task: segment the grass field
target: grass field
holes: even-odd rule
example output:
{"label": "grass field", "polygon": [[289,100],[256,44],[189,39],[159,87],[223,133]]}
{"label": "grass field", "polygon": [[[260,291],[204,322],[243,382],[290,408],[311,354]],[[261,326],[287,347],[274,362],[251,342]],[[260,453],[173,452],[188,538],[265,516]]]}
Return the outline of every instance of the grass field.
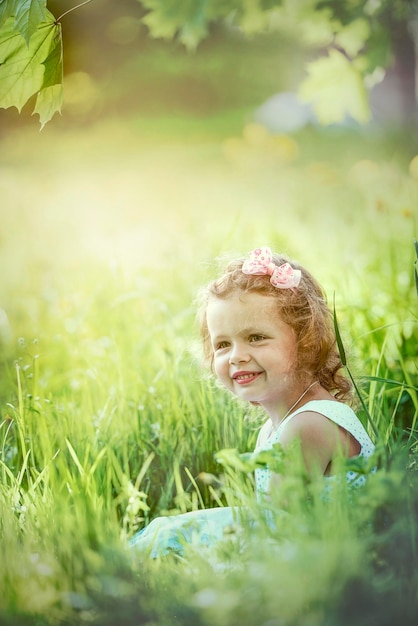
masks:
{"label": "grass field", "polygon": [[[0,489],[1,517],[0,624],[91,624],[316,626],[414,624],[418,613],[417,378],[416,349],[418,341],[414,268],[418,197],[418,156],[394,139],[366,137],[349,130],[307,130],[295,137],[271,136],[249,123],[240,125],[176,120],[104,120],[86,129],[50,125],[41,134],[31,126],[4,135],[0,158],[1,236],[1,368]],[[244,253],[259,245],[268,245],[300,260],[316,274],[336,308],[350,368],[360,388],[364,404],[359,414],[366,424],[368,412],[379,435],[379,470],[351,501],[343,489],[325,504],[313,489],[308,500],[298,477],[285,481],[288,512],[276,533],[265,528],[244,545],[233,541],[218,558],[191,550],[188,559],[152,562],[135,557],[127,549],[127,538],[158,514],[239,502],[251,505],[252,477],[216,462],[215,453],[223,449],[252,450],[262,417],[222,392],[201,365],[194,301],[198,288],[215,275],[223,258]],[[280,502],[272,502],[273,513],[281,519]]]}

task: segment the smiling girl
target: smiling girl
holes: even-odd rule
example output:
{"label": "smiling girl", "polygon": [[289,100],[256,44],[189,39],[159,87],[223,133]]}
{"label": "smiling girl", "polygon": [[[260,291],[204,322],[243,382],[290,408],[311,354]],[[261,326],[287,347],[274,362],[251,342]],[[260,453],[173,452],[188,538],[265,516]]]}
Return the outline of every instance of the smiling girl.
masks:
{"label": "smiling girl", "polygon": [[[321,476],[332,478],[337,458],[370,457],[375,449],[364,427],[348,404],[352,397],[351,383],[343,374],[331,313],[320,285],[305,268],[281,255],[273,254],[267,247],[254,249],[247,257],[231,262],[221,277],[210,283],[203,293],[200,326],[205,355],[219,381],[231,392],[242,400],[262,407],[266,413],[267,419],[258,436],[256,452],[270,449],[278,442],[284,449],[295,441],[299,442],[307,477]],[[165,554],[172,549],[181,552],[181,544],[190,537],[191,528],[198,529],[203,542],[207,544],[222,538],[223,530],[233,519],[233,511],[227,507],[194,512],[167,518],[158,518],[132,539],[134,547],[152,547],[152,556]],[[269,495],[281,478],[267,468],[256,470],[256,494]],[[359,486],[365,479],[349,470],[346,475],[347,482]]]}

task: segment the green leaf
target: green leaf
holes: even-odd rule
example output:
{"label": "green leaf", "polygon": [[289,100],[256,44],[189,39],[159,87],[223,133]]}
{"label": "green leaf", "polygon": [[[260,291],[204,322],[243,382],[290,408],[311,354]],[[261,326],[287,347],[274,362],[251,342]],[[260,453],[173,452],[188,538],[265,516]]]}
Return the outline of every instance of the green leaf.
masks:
{"label": "green leaf", "polygon": [[40,91],[37,97],[35,107],[33,113],[39,115],[42,130],[46,123],[51,120],[55,113],[61,111],[61,109],[63,98],[63,86],[58,84],[56,85],[52,85]]}
{"label": "green leaf", "polygon": [[45,33],[42,31],[42,40],[38,37],[33,38],[32,46],[28,47],[22,35],[14,30],[14,19],[9,17],[0,33],[0,106],[4,108],[15,106],[20,111],[29,98],[42,87],[44,69],[39,60],[38,56],[45,44]]}
{"label": "green leaf", "polygon": [[47,122],[51,119],[56,112],[60,112],[63,99],[63,70],[62,49],[61,28],[58,23],[51,44],[50,53],[43,63],[45,67],[44,77],[41,90],[38,94],[34,111],[33,113],[40,116],[41,130]]}
{"label": "green leaf", "polygon": [[61,29],[60,24],[54,24],[52,31],[52,36],[48,54],[45,60],[41,63],[45,66],[45,70],[42,88],[53,86],[58,84],[62,84],[63,76],[62,42]]}
{"label": "green leaf", "polygon": [[237,449],[224,449],[216,453],[215,458],[218,463],[222,465],[230,467],[236,470],[245,472],[252,471],[252,465],[249,461],[252,453],[245,453],[242,457]]}
{"label": "green leaf", "polygon": [[346,472],[352,471],[360,475],[368,475],[372,472],[376,465],[376,456],[374,455],[371,457],[353,457],[345,459],[343,464]]}
{"label": "green leaf", "polygon": [[239,453],[237,449],[223,449],[216,453],[215,458],[218,463],[225,466],[241,472],[250,473],[259,468],[268,468],[272,471],[279,473],[285,469],[285,461],[284,452],[281,444],[276,442],[270,450],[263,450],[256,452]]}
{"label": "green leaf", "polygon": [[292,6],[293,20],[299,32],[304,45],[316,47],[320,49],[331,45],[334,37],[334,33],[340,28],[339,22],[333,18],[328,10],[320,10],[310,2],[303,2],[297,6],[289,0],[287,1],[288,11]]}
{"label": "green leaf", "polygon": [[239,24],[242,31],[247,35],[251,35],[265,31],[267,29],[269,20],[269,12],[262,9],[259,1],[255,0],[247,0],[242,3],[242,14],[239,20]]}
{"label": "green leaf", "polygon": [[18,0],[0,0],[0,29],[6,21],[10,16],[15,15],[16,7],[17,9]]}
{"label": "green leaf", "polygon": [[367,20],[359,18],[351,22],[347,25],[341,28],[341,30],[335,35],[335,43],[344,50],[348,55],[352,57],[356,56],[363,47],[370,34],[370,28]]}
{"label": "green leaf", "polygon": [[31,37],[28,45],[22,35],[15,30],[14,17],[9,17],[0,31],[0,107],[5,108],[14,106],[20,111],[33,94],[38,94],[34,112],[39,114],[42,127],[61,108],[62,100],[62,42],[60,25],[55,23],[54,17],[48,11],[45,22],[41,23]]}
{"label": "green leaf", "polygon": [[188,49],[195,49],[197,45],[207,34],[207,16],[206,12],[208,0],[182,0],[182,3],[177,0],[143,0],[142,3],[149,11],[142,21],[146,24],[149,29],[152,36],[157,38],[172,39],[176,36]]}
{"label": "green leaf", "polygon": [[28,43],[31,37],[37,29],[40,23],[44,22],[47,15],[46,0],[22,0],[17,3],[17,9],[14,14],[15,16],[15,29],[19,31]]}
{"label": "green leaf", "polygon": [[25,39],[28,44],[30,38],[37,29],[39,24],[45,21],[47,15],[46,0],[0,0],[0,29],[9,17],[14,16],[14,29],[20,33]]}
{"label": "green leaf", "polygon": [[311,103],[320,123],[324,125],[340,122],[348,115],[361,123],[366,123],[370,118],[370,111],[365,87],[358,66],[354,64],[339,51],[331,49],[328,56],[315,60],[307,66],[308,76],[302,83],[299,90],[300,99]]}

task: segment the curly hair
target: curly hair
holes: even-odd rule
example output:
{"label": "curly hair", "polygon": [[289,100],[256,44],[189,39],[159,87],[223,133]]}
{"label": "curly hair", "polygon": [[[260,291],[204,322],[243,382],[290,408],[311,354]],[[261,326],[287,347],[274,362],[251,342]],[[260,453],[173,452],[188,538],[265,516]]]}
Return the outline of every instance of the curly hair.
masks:
{"label": "curly hair", "polygon": [[207,303],[214,298],[226,299],[236,292],[253,292],[275,298],[280,319],[293,329],[297,343],[297,353],[296,370],[301,379],[313,377],[328,391],[338,399],[346,401],[352,399],[352,384],[341,371],[343,367],[337,345],[332,312],[328,305],[324,291],[312,274],[299,264],[283,255],[273,254],[272,262],[278,266],[288,262],[295,269],[301,270],[302,276],[298,287],[294,289],[280,289],[273,286],[268,275],[248,275],[241,272],[245,257],[230,262],[221,276],[211,282],[200,294],[201,303],[198,318],[205,359],[209,363],[213,363],[213,353],[206,318]]}

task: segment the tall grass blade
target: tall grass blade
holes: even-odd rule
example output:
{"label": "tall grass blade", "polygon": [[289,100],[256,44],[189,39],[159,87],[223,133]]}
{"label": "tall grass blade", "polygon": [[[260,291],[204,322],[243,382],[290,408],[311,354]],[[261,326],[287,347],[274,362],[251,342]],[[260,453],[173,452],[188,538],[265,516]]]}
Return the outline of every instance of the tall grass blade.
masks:
{"label": "tall grass blade", "polygon": [[141,467],[141,469],[135,481],[135,489],[138,489],[150,466],[155,457],[155,453],[151,452],[145,460]]}
{"label": "tall grass blade", "polygon": [[357,395],[359,399],[368,421],[374,433],[377,442],[379,436],[379,432],[375,424],[365,403],[362,395],[358,387],[349,367],[347,363],[346,355],[340,332],[336,312],[335,301],[334,299],[333,314],[334,326],[338,348],[340,353],[341,362],[346,368],[348,374],[351,380]]}
{"label": "tall grass blade", "polygon": [[333,316],[335,335],[336,333],[336,339],[342,364],[346,367],[347,363],[346,354],[340,333],[337,319],[335,301],[335,293],[334,295]]}
{"label": "tall grass blade", "polygon": [[85,476],[85,471],[73,447],[70,442],[66,437],[65,440],[67,447],[74,462],[78,470],[79,470],[80,476]]}
{"label": "tall grass blade", "polygon": [[396,386],[400,386],[404,389],[408,389],[418,391],[418,387],[408,384],[405,382],[399,381],[378,376],[373,376],[365,375],[360,377],[360,380],[365,381],[370,381],[379,382]]}

